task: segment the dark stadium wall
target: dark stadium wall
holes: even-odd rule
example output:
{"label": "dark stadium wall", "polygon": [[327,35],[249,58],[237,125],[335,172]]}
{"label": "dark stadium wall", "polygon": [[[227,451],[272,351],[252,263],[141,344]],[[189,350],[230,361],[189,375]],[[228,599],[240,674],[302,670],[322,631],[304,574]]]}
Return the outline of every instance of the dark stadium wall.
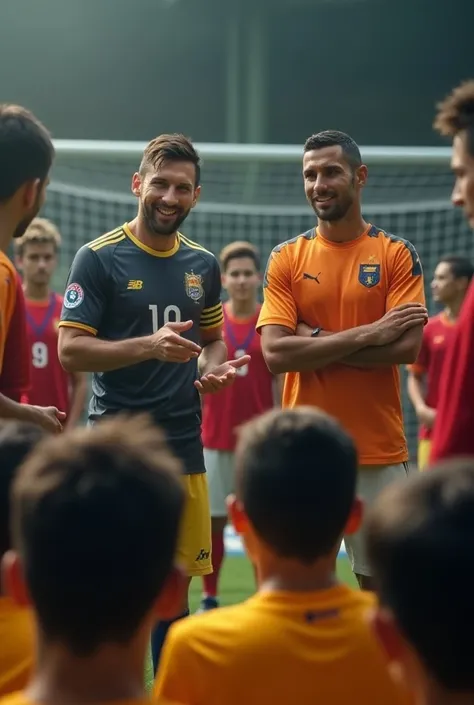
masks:
{"label": "dark stadium wall", "polygon": [[[226,105],[228,100],[227,61],[229,39],[227,13],[234,4],[231,0],[68,0],[18,0],[0,3],[0,100],[19,102],[35,110],[57,137],[144,140],[166,130],[184,131],[200,142],[226,140]],[[263,84],[263,139],[275,143],[300,143],[310,132],[329,127],[347,130],[362,144],[440,144],[431,127],[434,103],[461,79],[474,75],[474,54],[472,50],[472,27],[474,23],[474,3],[463,0],[444,2],[429,0],[306,0],[251,0],[240,0],[243,25],[243,56],[246,50],[245,37],[251,23],[246,12],[251,5],[260,8],[265,49],[266,79]],[[241,84],[241,108],[246,108],[247,94]],[[241,129],[241,140],[249,133]]]}

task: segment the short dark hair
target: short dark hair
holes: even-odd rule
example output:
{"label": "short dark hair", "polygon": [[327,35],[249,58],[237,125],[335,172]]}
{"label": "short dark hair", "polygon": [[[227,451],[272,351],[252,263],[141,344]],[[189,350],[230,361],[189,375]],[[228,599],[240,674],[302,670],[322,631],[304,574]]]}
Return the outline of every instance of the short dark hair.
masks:
{"label": "short dark hair", "polygon": [[10,494],[15,474],[18,469],[27,456],[44,436],[45,432],[38,426],[28,423],[16,421],[0,421],[0,557],[12,547],[10,528]]}
{"label": "short dark hair", "polygon": [[449,461],[412,476],[408,482],[396,483],[386,489],[377,500],[368,516],[367,527],[368,552],[381,602],[391,609],[401,629],[431,674],[443,687],[453,691],[474,691],[474,670],[472,666],[472,626],[474,622],[474,553],[472,549],[474,538],[474,458]]}
{"label": "short dark hair", "polygon": [[171,134],[163,134],[157,137],[150,142],[145,149],[139,169],[140,174],[144,174],[151,167],[157,168],[170,161],[192,162],[195,167],[195,184],[196,188],[200,184],[201,170],[201,162],[199,154],[192,144],[191,140],[182,134],[176,133]]}
{"label": "short dark hair", "polygon": [[440,263],[444,263],[448,264],[455,279],[466,278],[470,282],[474,274],[474,265],[468,258],[452,255],[440,258]]}
{"label": "short dark hair", "polygon": [[335,130],[326,130],[311,136],[307,139],[304,145],[304,153],[333,146],[340,146],[344,155],[346,160],[353,170],[362,165],[362,157],[358,146],[354,140],[347,134],[343,132]]}
{"label": "short dark hair", "polygon": [[293,409],[270,411],[243,426],[239,431],[236,452],[236,491],[255,530],[262,539],[276,554],[309,564],[333,551],[341,538],[355,499],[357,470],[357,452],[353,441],[336,420],[318,410],[306,406]]}
{"label": "short dark hair", "polygon": [[173,563],[184,498],[180,479],[181,463],[169,450],[163,433],[145,415],[104,420],[92,429],[78,428],[62,436],[46,438],[23,466],[14,483],[12,498],[12,535],[15,548],[21,556],[27,585],[44,639],[61,643],[77,656],[87,656],[104,643],[126,643],[132,638],[162,589]]}
{"label": "short dark hair", "polygon": [[467,143],[470,154],[474,157],[474,80],[469,80],[462,83],[458,86],[442,101],[437,106],[438,111],[434,123],[434,127],[440,134],[454,138],[459,133],[466,131],[467,137]]}
{"label": "short dark hair", "polygon": [[39,120],[29,111],[20,106],[7,104],[0,104],[0,202],[5,201],[12,197],[21,186],[30,181],[38,179],[42,182],[46,180],[54,158],[54,148],[49,133]]}
{"label": "short dark hair", "polygon": [[258,250],[252,243],[245,241],[235,241],[225,246],[220,253],[220,262],[222,270],[225,272],[231,260],[238,258],[247,257],[253,260],[254,263],[257,270],[260,270],[260,258]]}

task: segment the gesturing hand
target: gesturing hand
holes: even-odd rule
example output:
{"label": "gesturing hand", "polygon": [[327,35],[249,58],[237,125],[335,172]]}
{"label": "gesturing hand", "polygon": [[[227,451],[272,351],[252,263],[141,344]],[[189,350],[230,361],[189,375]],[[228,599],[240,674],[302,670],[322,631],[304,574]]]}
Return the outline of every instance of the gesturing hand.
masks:
{"label": "gesturing hand", "polygon": [[192,341],[182,337],[182,333],[192,328],[193,324],[192,320],[181,322],[169,322],[157,330],[151,337],[153,349],[153,357],[163,362],[186,363],[192,359],[198,357],[201,351],[201,347]]}
{"label": "gesturing hand", "polygon": [[48,432],[56,434],[62,432],[63,428],[62,423],[60,423],[66,419],[66,413],[58,410],[57,408],[52,406],[46,407],[34,406],[35,412],[35,422],[45,430]]}
{"label": "gesturing hand", "polygon": [[233,383],[237,374],[237,369],[242,368],[250,362],[251,357],[247,354],[237,359],[225,362],[212,370],[212,371],[204,375],[194,383],[200,394],[213,393],[218,392]]}

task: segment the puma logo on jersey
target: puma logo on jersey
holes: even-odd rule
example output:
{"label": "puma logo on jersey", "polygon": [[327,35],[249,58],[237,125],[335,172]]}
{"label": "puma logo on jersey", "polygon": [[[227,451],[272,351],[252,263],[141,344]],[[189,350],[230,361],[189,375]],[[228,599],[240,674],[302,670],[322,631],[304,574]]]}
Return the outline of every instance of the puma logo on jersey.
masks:
{"label": "puma logo on jersey", "polygon": [[303,279],[308,279],[316,281],[319,285],[319,277],[321,273],[320,271],[317,275],[312,275],[308,273],[304,272],[303,275]]}
{"label": "puma logo on jersey", "polygon": [[141,280],[135,280],[131,279],[133,280],[129,280],[127,288],[127,290],[141,290],[143,287],[143,281]]}

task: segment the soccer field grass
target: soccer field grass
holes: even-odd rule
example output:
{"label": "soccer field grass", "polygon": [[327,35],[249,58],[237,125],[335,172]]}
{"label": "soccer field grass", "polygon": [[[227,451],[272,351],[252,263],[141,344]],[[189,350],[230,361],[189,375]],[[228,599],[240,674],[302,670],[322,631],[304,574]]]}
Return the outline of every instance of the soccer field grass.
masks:
{"label": "soccer field grass", "polygon": [[[226,558],[221,575],[220,588],[220,597],[221,605],[230,605],[243,601],[255,592],[253,569],[245,556],[237,555],[231,555]],[[356,588],[357,584],[346,557],[339,557],[337,566],[339,579]],[[194,578],[191,585],[190,596],[190,608],[191,614],[195,612],[200,602],[202,590],[202,581],[198,578]],[[150,661],[146,671],[146,680],[148,687],[152,687],[153,675]]]}

